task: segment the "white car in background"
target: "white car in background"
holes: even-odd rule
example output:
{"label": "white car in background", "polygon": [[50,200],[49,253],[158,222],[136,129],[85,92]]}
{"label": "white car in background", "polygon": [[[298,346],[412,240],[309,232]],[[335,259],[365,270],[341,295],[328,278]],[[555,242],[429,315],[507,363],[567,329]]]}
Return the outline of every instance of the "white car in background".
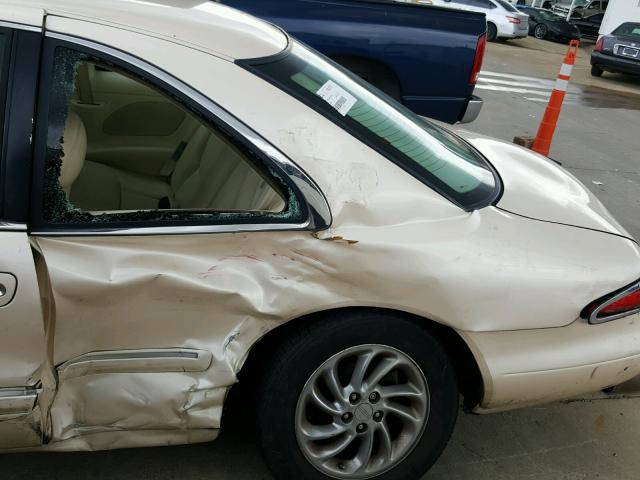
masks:
{"label": "white car in background", "polygon": [[440,6],[483,13],[486,13],[487,23],[487,37],[489,41],[494,41],[500,39],[507,39],[524,38],[528,36],[529,27],[528,20],[528,15],[521,12],[513,5],[505,0],[430,0],[430,4]]}
{"label": "white car in background", "polygon": [[207,442],[235,424],[222,420],[223,407],[239,404],[256,422],[258,443],[277,480],[418,480],[436,461],[451,435],[463,396],[466,408],[486,413],[534,405],[618,385],[640,374],[640,247],[585,186],[551,160],[512,144],[471,133],[456,134],[426,121],[271,25],[207,0],[0,0],[0,73],[2,149],[0,191],[0,451],[94,450]]}

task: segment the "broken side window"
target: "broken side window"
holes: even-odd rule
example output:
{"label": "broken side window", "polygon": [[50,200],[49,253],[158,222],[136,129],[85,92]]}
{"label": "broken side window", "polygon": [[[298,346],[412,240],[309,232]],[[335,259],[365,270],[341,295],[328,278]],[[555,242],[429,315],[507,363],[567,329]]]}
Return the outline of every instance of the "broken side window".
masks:
{"label": "broken side window", "polygon": [[59,46],[55,51],[53,82],[51,87],[43,200],[43,217],[47,223],[93,223],[139,221],[189,221],[205,223],[209,221],[239,223],[258,219],[291,220],[300,217],[300,210],[293,193],[278,176],[267,170],[251,152],[237,144],[230,135],[212,126],[180,102],[132,74],[89,55]]}

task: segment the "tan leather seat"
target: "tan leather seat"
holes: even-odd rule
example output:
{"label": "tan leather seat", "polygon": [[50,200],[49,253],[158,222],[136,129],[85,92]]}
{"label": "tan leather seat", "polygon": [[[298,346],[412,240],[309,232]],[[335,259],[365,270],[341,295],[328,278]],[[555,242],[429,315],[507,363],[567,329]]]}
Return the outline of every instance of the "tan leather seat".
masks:
{"label": "tan leather seat", "polygon": [[171,188],[169,184],[161,178],[138,174],[115,168],[97,162],[87,161],[71,192],[71,202],[76,206],[86,211],[94,212],[101,211],[138,210],[157,209],[161,198],[172,196]]}
{"label": "tan leather seat", "polygon": [[85,127],[80,117],[74,112],[69,112],[65,123],[65,127],[63,135],[63,154],[59,182],[65,192],[67,198],[69,198],[71,189],[84,167],[87,148],[87,136]]}
{"label": "tan leather seat", "polygon": [[285,207],[284,201],[256,170],[233,148],[218,136],[203,126],[197,130],[184,152],[171,179],[171,185],[174,195],[175,208],[184,209],[208,209],[230,211],[236,210],[247,211],[251,210],[280,211]]}
{"label": "tan leather seat", "polygon": [[257,211],[281,211],[285,206],[284,200],[228,143],[202,125],[196,131],[188,143],[169,182],[161,178],[132,173],[94,162],[87,161],[70,194],[72,203],[86,211],[144,210],[158,208],[161,199],[166,198],[172,209],[204,209],[220,211],[246,210]]}

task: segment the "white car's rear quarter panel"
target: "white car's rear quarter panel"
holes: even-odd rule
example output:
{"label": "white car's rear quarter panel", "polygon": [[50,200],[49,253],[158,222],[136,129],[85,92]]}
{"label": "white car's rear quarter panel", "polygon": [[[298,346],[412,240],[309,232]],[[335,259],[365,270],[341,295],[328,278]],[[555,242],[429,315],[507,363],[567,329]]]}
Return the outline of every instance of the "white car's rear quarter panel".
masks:
{"label": "white car's rear quarter panel", "polygon": [[480,366],[485,380],[485,390],[483,400],[477,411],[481,413],[518,408],[533,404],[565,399],[588,392],[593,392],[625,382],[640,374],[640,313],[625,318],[598,325],[589,325],[586,320],[581,319],[566,327],[523,331],[485,332],[478,333],[462,332],[463,338],[481,360]]}

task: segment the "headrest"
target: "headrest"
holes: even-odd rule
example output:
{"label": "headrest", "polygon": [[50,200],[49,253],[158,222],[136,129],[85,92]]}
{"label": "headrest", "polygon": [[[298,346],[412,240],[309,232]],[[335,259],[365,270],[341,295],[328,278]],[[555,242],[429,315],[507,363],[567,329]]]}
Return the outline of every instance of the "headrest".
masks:
{"label": "headrest", "polygon": [[66,121],[63,137],[63,155],[59,182],[66,194],[67,198],[69,198],[71,188],[83,168],[85,160],[87,145],[87,136],[85,127],[79,115],[73,111],[69,111]]}

